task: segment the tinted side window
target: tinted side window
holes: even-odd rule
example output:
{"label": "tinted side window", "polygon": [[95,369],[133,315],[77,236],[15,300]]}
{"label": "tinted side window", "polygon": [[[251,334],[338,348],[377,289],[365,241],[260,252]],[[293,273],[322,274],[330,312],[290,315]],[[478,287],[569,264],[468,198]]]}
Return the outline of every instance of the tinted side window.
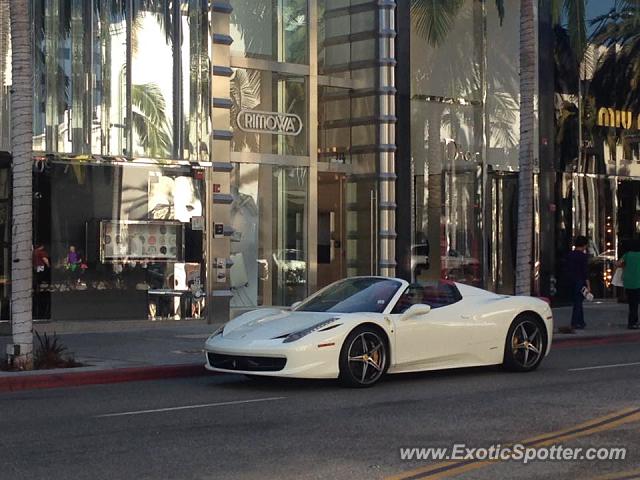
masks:
{"label": "tinted side window", "polygon": [[397,314],[403,313],[410,307],[415,304],[425,304],[431,306],[433,309],[443,307],[457,302],[463,298],[454,283],[444,282],[434,282],[423,284],[412,284],[408,286],[399,299],[391,313]]}
{"label": "tinted side window", "polygon": [[453,304],[459,301],[462,297],[457,288],[454,284],[440,282],[436,285],[427,285],[424,287],[423,298],[423,303],[429,305],[433,308],[437,308]]}

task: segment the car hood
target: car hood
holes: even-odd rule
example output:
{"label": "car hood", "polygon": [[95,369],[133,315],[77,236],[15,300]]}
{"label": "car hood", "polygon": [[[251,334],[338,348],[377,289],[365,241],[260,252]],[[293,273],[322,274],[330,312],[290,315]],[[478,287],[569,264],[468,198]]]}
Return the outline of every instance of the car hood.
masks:
{"label": "car hood", "polygon": [[223,333],[223,338],[228,339],[261,340],[271,339],[298,331],[312,326],[332,318],[340,318],[341,314],[337,313],[309,312],[304,312],[288,311],[277,309],[266,309],[246,313],[230,321],[225,327]]}

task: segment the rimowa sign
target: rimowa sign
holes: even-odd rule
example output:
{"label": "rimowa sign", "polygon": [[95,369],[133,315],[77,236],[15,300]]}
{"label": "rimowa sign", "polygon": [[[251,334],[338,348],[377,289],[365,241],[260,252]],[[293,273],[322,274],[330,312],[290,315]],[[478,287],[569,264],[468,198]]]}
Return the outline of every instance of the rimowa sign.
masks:
{"label": "rimowa sign", "polygon": [[237,123],[240,129],[246,132],[261,133],[279,135],[288,135],[295,136],[301,133],[302,127],[302,121],[298,115],[290,113],[269,112],[253,110],[241,110],[237,116]]}

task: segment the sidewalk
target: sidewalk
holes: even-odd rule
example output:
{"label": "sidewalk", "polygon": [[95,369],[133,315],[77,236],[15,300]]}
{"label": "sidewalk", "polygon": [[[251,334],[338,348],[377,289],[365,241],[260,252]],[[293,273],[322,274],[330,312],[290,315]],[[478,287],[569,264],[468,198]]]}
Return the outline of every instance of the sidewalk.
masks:
{"label": "sidewalk", "polygon": [[[37,323],[35,327],[39,334],[56,332],[60,340],[83,366],[78,368],[21,372],[0,372],[0,392],[38,388],[47,388],[78,385],[193,376],[206,374],[202,350],[205,340],[219,325],[209,325],[201,321],[92,321]],[[583,342],[640,341],[640,332],[626,329],[627,305],[607,302],[585,304],[585,316],[587,328],[572,334],[554,334],[554,346],[577,344]],[[555,329],[570,325],[571,307],[554,308]],[[11,336],[0,336],[0,352],[4,354],[6,345],[11,342]]]}
{"label": "sidewalk", "polygon": [[[207,324],[203,321],[165,321],[161,322],[137,321],[75,322],[36,323],[35,329],[38,333],[57,334],[60,341],[83,367],[66,369],[44,370],[25,372],[0,372],[0,392],[38,388],[48,388],[68,386],[192,376],[205,374],[203,348],[205,340],[218,326]],[[11,340],[11,336],[0,336],[0,351],[3,355]]]}
{"label": "sidewalk", "polygon": [[613,301],[606,301],[604,302],[584,303],[584,310],[586,326],[585,330],[579,330],[572,334],[561,334],[557,333],[559,327],[570,327],[572,308],[571,306],[553,308],[555,330],[554,341],[562,341],[566,339],[583,338],[597,338],[611,336],[636,334],[640,333],[640,331],[627,330],[627,322],[628,308],[627,304],[618,303]]}

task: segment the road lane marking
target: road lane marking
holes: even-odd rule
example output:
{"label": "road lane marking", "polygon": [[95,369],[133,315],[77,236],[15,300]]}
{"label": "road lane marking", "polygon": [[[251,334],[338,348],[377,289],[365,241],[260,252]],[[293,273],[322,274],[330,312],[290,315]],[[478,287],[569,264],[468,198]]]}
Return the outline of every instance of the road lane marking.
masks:
{"label": "road lane marking", "polygon": [[624,367],[632,366],[636,366],[640,365],[640,362],[633,362],[631,363],[614,364],[608,365],[602,365],[598,366],[584,367],[568,369],[568,371],[582,371],[593,370]]}
{"label": "road lane marking", "polygon": [[[522,441],[504,445],[508,447],[516,444],[520,444],[528,448],[535,448],[548,446],[609,430],[628,423],[640,422],[640,408],[632,407],[612,413],[608,415],[589,420],[585,422],[559,431],[546,433]],[[431,480],[445,478],[504,462],[500,460],[472,460],[446,461],[412,470],[389,477],[385,480]]]}
{"label": "road lane marking", "polygon": [[267,397],[269,398],[264,398],[223,402],[205,404],[191,405],[144,410],[97,415],[95,418],[103,418],[125,416],[129,416],[153,413],[165,412],[213,407],[245,404],[281,400],[287,397]]}

